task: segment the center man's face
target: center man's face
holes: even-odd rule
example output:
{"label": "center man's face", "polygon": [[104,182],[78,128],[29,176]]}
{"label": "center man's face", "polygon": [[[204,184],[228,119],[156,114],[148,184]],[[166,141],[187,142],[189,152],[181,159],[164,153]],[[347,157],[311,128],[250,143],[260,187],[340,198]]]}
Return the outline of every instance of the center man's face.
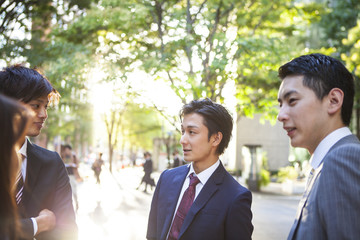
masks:
{"label": "center man's face", "polygon": [[30,121],[29,127],[26,134],[28,136],[34,137],[39,135],[42,129],[47,118],[48,99],[47,96],[45,96],[29,101],[31,102],[25,103],[33,112],[34,113],[31,118]]}
{"label": "center man's face", "polygon": [[206,161],[209,157],[211,155],[212,147],[211,141],[209,141],[208,134],[208,128],[204,125],[203,121],[204,121],[203,117],[199,114],[195,113],[191,113],[184,116],[181,128],[182,128],[182,136],[180,140],[183,149],[184,159],[187,161],[195,162]]}

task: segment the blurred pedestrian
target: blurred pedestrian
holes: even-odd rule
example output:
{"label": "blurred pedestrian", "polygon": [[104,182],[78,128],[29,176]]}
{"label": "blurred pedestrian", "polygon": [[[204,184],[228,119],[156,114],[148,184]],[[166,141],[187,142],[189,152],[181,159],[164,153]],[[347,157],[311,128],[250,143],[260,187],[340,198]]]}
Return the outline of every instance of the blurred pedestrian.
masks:
{"label": "blurred pedestrian", "polygon": [[149,152],[145,152],[144,155],[145,163],[144,161],[143,167],[144,171],[144,175],[137,189],[139,189],[143,182],[144,184],[145,182],[145,187],[143,191],[146,192],[147,192],[147,186],[150,185],[151,189],[156,186],[155,183],[154,179],[151,176],[151,175],[153,171],[153,163],[151,158],[151,154]]}
{"label": "blurred pedestrian", "polygon": [[[75,220],[75,215],[72,203],[72,194],[68,176],[63,162],[58,153],[42,148],[32,143],[24,137],[22,140],[22,145],[19,151],[22,157],[21,172],[24,185],[21,198],[18,203],[19,214],[21,218],[21,229],[26,239],[32,239],[34,238],[43,240],[50,239],[77,239],[77,226]],[[15,65],[3,69],[0,73],[0,92],[21,102],[28,106],[32,113],[29,126],[26,132],[26,136],[33,137],[38,136],[47,118],[47,109],[49,104],[55,104],[59,99],[59,94],[45,77],[37,71],[20,65]]]}
{"label": "blurred pedestrian", "polygon": [[[0,217],[0,239],[9,240],[17,239],[21,236],[17,209],[17,197],[21,197],[21,189],[16,188],[18,181],[18,177],[20,170],[20,158],[17,153],[21,147],[28,125],[29,127],[30,112],[26,107],[16,101],[6,97],[0,93],[0,123],[1,127],[0,142]],[[20,183],[19,186],[21,188]]]}
{"label": "blurred pedestrian", "polygon": [[175,168],[181,165],[179,164],[181,163],[178,150],[175,150],[173,153],[173,168]]}
{"label": "blurred pedestrian", "polygon": [[180,142],[182,146],[185,160],[191,162],[190,164],[166,170],[161,174],[152,200],[147,232],[147,239],[165,239],[169,240],[182,239],[231,240],[229,239],[246,240],[251,239],[253,228],[251,221],[252,217],[251,207],[252,197],[251,192],[237,182],[225,169],[219,158],[226,148],[230,140],[233,125],[232,118],[228,111],[221,105],[213,102],[209,99],[195,100],[183,106],[180,116],[182,123],[182,136]]}
{"label": "blurred pedestrian", "polygon": [[76,155],[72,150],[72,148],[70,144],[66,144],[61,146],[61,157],[64,162],[67,171],[69,176],[71,188],[72,188],[72,193],[73,199],[75,203],[75,210],[77,211],[79,207],[77,191],[77,182],[82,180],[78,171],[78,161]]}
{"label": "blurred pedestrian", "polygon": [[136,153],[132,152],[134,153],[131,153],[130,158],[132,166],[135,167],[136,165],[136,157],[137,159]]}
{"label": "blurred pedestrian", "polygon": [[279,76],[282,80],[278,95],[280,106],[278,120],[282,122],[293,147],[302,147],[307,149],[311,155],[310,163],[312,168],[304,194],[299,205],[295,221],[287,239],[314,239],[318,240],[325,239],[360,239],[360,229],[359,225],[360,219],[360,143],[358,138],[350,132],[349,126],[353,109],[354,89],[354,80],[352,75],[341,62],[331,57],[320,54],[311,54],[298,57],[280,67]]}
{"label": "blurred pedestrian", "polygon": [[100,153],[99,152],[99,157],[95,159],[94,163],[92,165],[92,169],[94,172],[94,174],[96,178],[96,183],[99,184],[100,184],[100,176],[102,169],[102,165],[104,164],[104,160],[102,159],[102,155],[104,154]]}

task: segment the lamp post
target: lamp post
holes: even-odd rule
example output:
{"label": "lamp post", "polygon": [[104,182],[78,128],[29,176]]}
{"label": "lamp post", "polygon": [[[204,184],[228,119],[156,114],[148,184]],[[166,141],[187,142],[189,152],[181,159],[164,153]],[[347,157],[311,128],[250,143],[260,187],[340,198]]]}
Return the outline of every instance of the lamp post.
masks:
{"label": "lamp post", "polygon": [[262,146],[260,145],[244,145],[249,149],[250,153],[250,161],[251,159],[250,166],[250,171],[248,181],[247,180],[249,190],[252,191],[258,191],[260,190],[259,183],[260,179],[259,172],[259,168],[257,158],[257,150]]}

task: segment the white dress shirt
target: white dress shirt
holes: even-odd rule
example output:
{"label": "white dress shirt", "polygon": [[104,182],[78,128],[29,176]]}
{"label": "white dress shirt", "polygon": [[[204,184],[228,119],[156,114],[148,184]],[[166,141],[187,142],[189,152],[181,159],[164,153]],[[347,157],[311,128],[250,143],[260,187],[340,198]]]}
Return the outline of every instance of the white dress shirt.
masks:
{"label": "white dress shirt", "polygon": [[313,169],[316,170],[320,165],[321,164],[324,157],[333,145],[334,145],[341,139],[347,136],[352,134],[349,128],[347,127],[342,127],[332,132],[325,137],[316,148],[313,154],[310,159],[310,163]]}
{"label": "white dress shirt", "polygon": [[[23,182],[25,183],[26,176],[27,160],[27,145],[28,141],[27,138],[26,138],[24,143],[21,148],[20,147],[19,153],[24,157],[21,166],[21,170],[23,178]],[[31,218],[33,224],[34,232],[34,237],[37,232],[38,228],[37,222],[36,222],[35,218]]]}

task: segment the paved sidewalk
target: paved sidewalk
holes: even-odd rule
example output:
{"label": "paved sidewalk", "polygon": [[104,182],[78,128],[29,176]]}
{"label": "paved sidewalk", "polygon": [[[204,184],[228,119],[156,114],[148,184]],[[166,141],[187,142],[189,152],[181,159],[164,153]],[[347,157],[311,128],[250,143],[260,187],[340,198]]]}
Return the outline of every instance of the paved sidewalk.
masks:
{"label": "paved sidewalk", "polygon": [[[144,174],[141,167],[120,169],[112,174],[106,169],[101,173],[101,185],[97,184],[89,165],[84,165],[81,170],[81,173],[84,178],[84,182],[78,185],[79,205],[79,209],[77,213],[77,219],[79,230],[79,240],[89,240],[96,239],[107,240],[111,239],[132,240],[144,240],[146,235],[147,224],[151,201],[154,190],[149,190],[147,194],[143,192],[143,185],[139,190],[135,190]],[[276,183],[272,183],[261,192],[253,193],[253,203],[252,207],[253,215],[253,222],[254,227],[253,240],[277,240],[285,239],[291,227],[296,211],[300,196],[296,194],[284,194],[281,189],[281,185]],[[161,172],[154,172],[153,176],[157,182]]]}

